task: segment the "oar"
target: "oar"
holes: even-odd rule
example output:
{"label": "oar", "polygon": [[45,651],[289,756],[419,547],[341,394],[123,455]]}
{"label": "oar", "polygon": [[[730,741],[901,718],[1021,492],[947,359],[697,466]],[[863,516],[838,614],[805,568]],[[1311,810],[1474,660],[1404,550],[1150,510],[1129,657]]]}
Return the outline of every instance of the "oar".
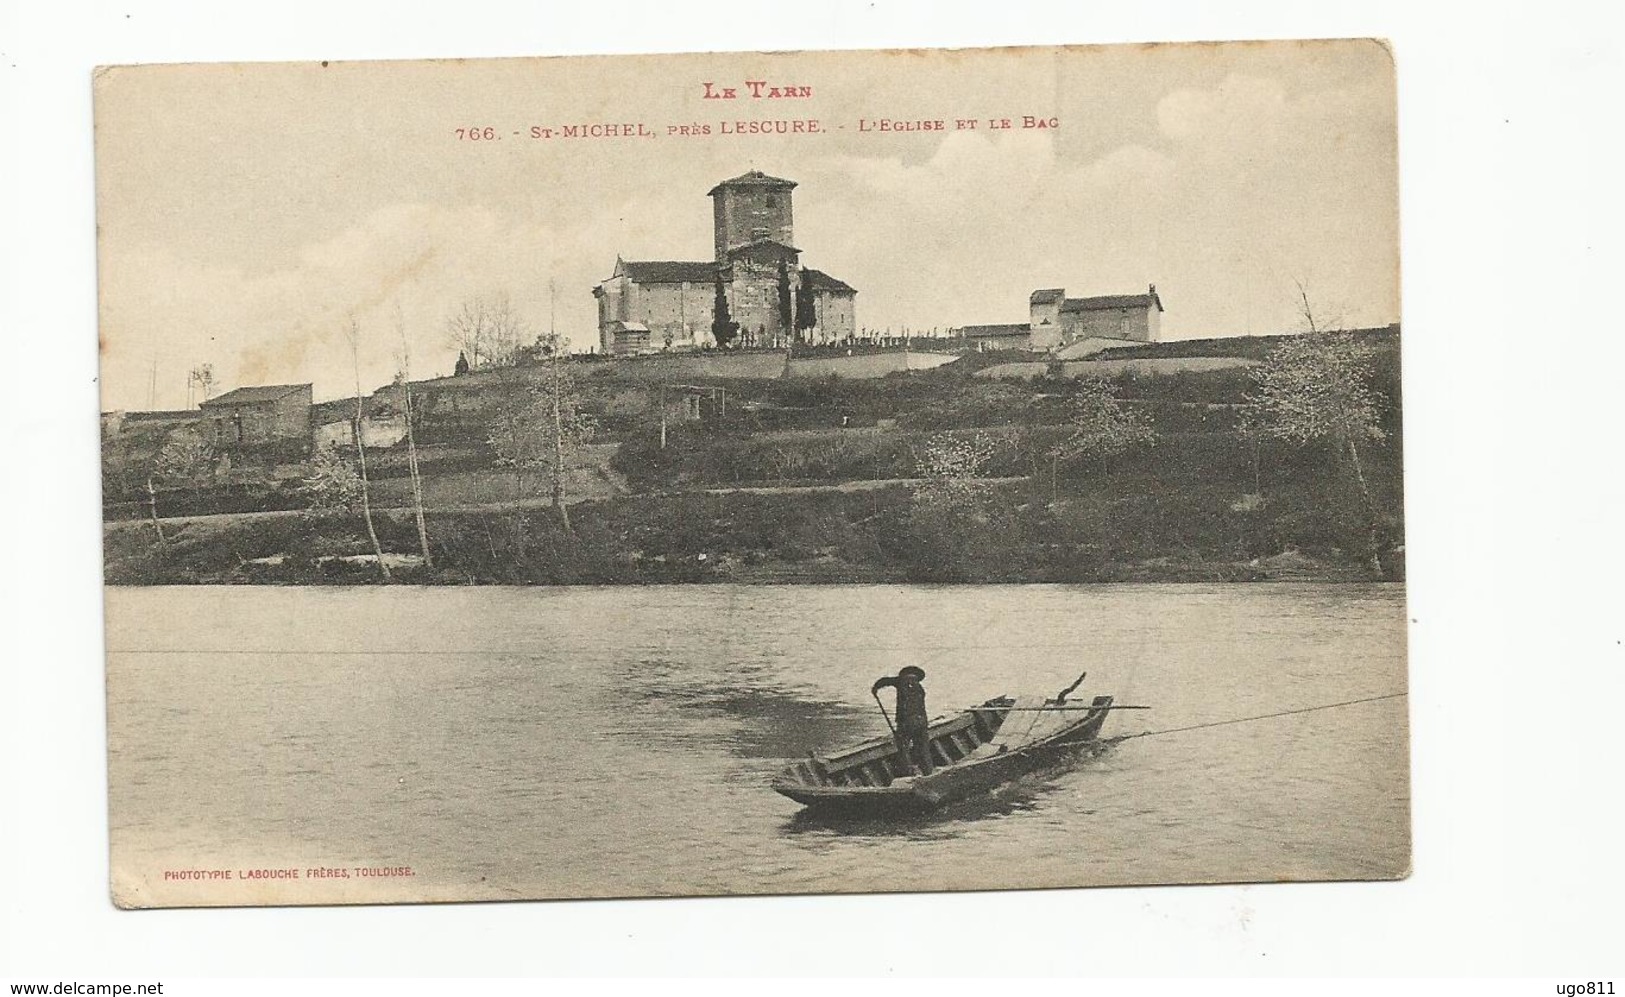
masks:
{"label": "oar", "polygon": [[872,688],[871,692],[882,714],[888,728],[894,740],[897,735],[896,729],[878,693],[878,690]]}
{"label": "oar", "polygon": [[1114,704],[1106,706],[1062,705],[1028,706],[981,706],[971,707],[967,710],[973,712],[986,711],[1078,711],[1105,710],[1145,710],[1153,707],[1142,705],[1127,705]]}

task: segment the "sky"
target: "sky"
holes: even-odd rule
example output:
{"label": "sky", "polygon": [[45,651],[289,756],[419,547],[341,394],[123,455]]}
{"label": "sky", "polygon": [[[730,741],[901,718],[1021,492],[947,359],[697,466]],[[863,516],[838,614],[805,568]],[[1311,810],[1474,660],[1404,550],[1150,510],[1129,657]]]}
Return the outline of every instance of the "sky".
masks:
{"label": "sky", "polygon": [[[406,363],[413,378],[448,374],[457,354],[445,331],[447,317],[468,297],[504,294],[533,330],[555,327],[582,350],[597,342],[593,287],[624,259],[710,259],[712,185],[753,168],[794,180],[795,238],[805,262],[855,286],[859,326],[898,331],[1025,320],[1030,290],[1063,286],[1071,296],[1136,293],[1158,286],[1165,339],[1273,333],[1301,328],[1300,284],[1320,317],[1362,326],[1399,321],[1395,92],[1391,56],[1377,42],[1345,41],[849,53],[734,54],[372,63],[311,63],[121,67],[99,71],[95,91],[103,408],[178,408],[200,399],[186,372],[210,363],[217,393],[241,385],[311,381],[320,400],[376,386]],[[576,123],[640,124],[651,137],[530,139],[530,130]],[[817,121],[816,134],[723,135],[724,122]],[[751,99],[744,80],[811,88],[811,97]],[[946,130],[876,131],[879,121],[944,121]],[[732,100],[705,100],[705,82],[740,93]],[[456,129],[489,128],[499,139],[459,139]],[[1025,115],[1059,127],[1020,128]]]}

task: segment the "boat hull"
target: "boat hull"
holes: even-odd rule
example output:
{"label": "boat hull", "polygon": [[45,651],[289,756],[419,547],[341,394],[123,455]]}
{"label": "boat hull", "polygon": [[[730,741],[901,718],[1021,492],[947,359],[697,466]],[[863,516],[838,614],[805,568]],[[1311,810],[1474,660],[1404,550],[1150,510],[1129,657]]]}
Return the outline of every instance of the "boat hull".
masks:
{"label": "boat hull", "polygon": [[[1075,720],[1025,742],[1011,745],[984,744],[960,760],[936,768],[930,775],[896,778],[883,785],[818,784],[808,778],[806,763],[788,770],[772,783],[776,791],[816,812],[857,816],[896,816],[928,813],[960,801],[986,794],[1021,778],[1060,768],[1075,760],[1083,750],[1099,744],[1099,732],[1110,711],[1111,697],[1102,696]],[[874,741],[851,750],[858,752]]]}

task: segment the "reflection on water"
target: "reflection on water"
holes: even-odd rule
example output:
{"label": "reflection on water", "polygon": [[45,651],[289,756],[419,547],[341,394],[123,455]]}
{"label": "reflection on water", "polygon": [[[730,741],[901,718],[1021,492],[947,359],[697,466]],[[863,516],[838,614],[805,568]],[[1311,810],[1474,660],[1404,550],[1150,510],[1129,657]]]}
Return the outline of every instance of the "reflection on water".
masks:
{"label": "reflection on water", "polygon": [[[144,903],[703,894],[1394,876],[1408,865],[1407,721],[1403,699],[1162,737],[1136,738],[937,814],[905,820],[855,821],[810,816],[767,785],[788,759],[885,733],[868,686],[907,662],[927,665],[930,712],[941,715],[1003,693],[1054,693],[1086,668],[1090,677],[1074,698],[1106,692],[1154,711],[1112,715],[1107,737],[1403,691],[1403,590],[1395,586],[1120,586],[555,589],[137,589],[109,591],[109,756],[115,869]],[[163,882],[161,870],[206,865],[411,865],[411,880],[332,887],[308,882],[252,895]]]}
{"label": "reflection on water", "polygon": [[706,727],[696,721],[725,719],[735,724],[723,747],[738,757],[782,759],[802,756],[816,746],[859,740],[869,735],[873,711],[860,713],[847,704],[816,699],[809,689],[779,682],[769,669],[748,663],[734,663],[729,677],[714,676],[696,681],[692,669],[665,659],[645,659],[619,677],[627,700],[626,725],[607,728],[603,732],[629,738],[646,747],[664,736],[687,741]]}

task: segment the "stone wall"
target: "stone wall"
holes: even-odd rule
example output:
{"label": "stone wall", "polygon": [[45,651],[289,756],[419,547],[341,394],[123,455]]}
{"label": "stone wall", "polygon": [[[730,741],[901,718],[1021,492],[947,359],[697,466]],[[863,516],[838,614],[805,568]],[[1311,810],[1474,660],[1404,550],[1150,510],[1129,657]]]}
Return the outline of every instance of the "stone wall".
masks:
{"label": "stone wall", "polygon": [[[370,448],[385,448],[393,446],[405,439],[407,432],[405,416],[368,416],[363,418],[361,434],[363,445]],[[315,445],[331,444],[337,446],[354,446],[353,422],[345,420],[319,425],[314,431],[313,438]]]}
{"label": "stone wall", "polygon": [[828,291],[818,291],[815,296],[818,324],[812,331],[813,342],[822,343],[838,342],[856,334],[855,313],[855,295],[850,293],[836,293]]}
{"label": "stone wall", "polygon": [[711,332],[714,315],[715,285],[685,282],[681,284],[661,284],[633,285],[631,321],[643,322],[650,330],[650,349],[676,348],[687,349],[697,348],[713,342]]}

